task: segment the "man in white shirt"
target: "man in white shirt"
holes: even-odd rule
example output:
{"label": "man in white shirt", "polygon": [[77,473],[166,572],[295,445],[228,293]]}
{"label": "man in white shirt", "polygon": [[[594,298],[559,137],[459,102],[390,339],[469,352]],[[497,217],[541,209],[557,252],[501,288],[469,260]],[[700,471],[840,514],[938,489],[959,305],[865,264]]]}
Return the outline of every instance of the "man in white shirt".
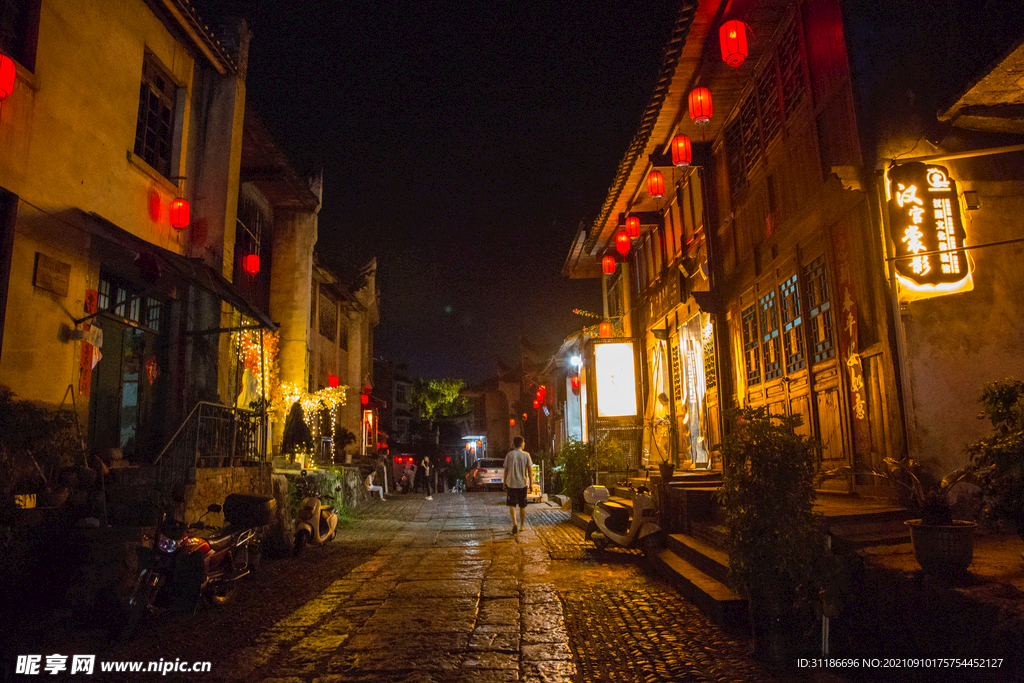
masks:
{"label": "man in white shirt", "polygon": [[[518,436],[513,439],[514,449],[507,454],[504,461],[504,483],[507,493],[507,503],[513,523],[512,534],[516,534],[525,524],[525,513],[527,505],[527,490],[532,487],[532,460],[529,454],[522,450],[524,439]],[[516,512],[517,505],[519,509],[519,518],[517,521]]]}

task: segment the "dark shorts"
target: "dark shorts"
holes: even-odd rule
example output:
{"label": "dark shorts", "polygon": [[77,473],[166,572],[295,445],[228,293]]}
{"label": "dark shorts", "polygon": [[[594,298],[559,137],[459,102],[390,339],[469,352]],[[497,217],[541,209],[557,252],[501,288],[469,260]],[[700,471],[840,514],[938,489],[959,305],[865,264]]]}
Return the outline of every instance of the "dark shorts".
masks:
{"label": "dark shorts", "polygon": [[519,506],[521,509],[527,507],[527,487],[521,488],[507,488],[507,506],[512,507]]}

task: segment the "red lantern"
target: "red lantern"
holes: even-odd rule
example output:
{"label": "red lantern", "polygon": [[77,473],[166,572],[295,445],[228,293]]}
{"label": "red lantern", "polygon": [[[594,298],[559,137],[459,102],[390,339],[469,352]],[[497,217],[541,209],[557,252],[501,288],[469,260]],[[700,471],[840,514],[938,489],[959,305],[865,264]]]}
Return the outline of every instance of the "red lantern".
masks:
{"label": "red lantern", "polygon": [[630,238],[638,238],[640,235],[640,221],[638,217],[634,216],[629,216],[626,220],[626,227],[627,233]]}
{"label": "red lantern", "polygon": [[671,155],[674,166],[689,166],[692,158],[691,141],[686,135],[676,135],[671,142]]}
{"label": "red lantern", "polygon": [[360,401],[362,406],[367,406],[369,403],[369,395],[364,393],[360,395]]}
{"label": "red lantern", "polygon": [[607,255],[602,258],[602,269],[604,274],[614,274],[616,266],[615,265],[615,260],[613,256]]}
{"label": "red lantern", "polygon": [[627,254],[630,248],[630,239],[628,235],[625,231],[619,231],[616,235],[616,250],[624,256]]}
{"label": "red lantern", "polygon": [[540,406],[540,402],[538,399],[534,399],[533,404],[534,409],[538,409]]}
{"label": "red lantern", "polygon": [[339,385],[339,377],[330,373],[328,380],[330,387],[334,388]]}
{"label": "red lantern", "polygon": [[13,92],[16,73],[16,67],[14,62],[10,57],[0,54],[0,100],[4,99]]}
{"label": "red lantern", "polygon": [[599,324],[599,338],[610,338],[612,331],[612,326],[610,322],[603,322]]}
{"label": "red lantern", "polygon": [[538,386],[538,395],[542,397],[546,395],[546,385],[542,384]]}
{"label": "red lantern", "polygon": [[580,378],[578,375],[574,375],[571,379],[571,385],[573,391],[578,393],[580,389]]}
{"label": "red lantern", "polygon": [[653,171],[649,174],[648,181],[648,190],[651,197],[656,199],[661,198],[664,194],[665,183],[663,174],[659,171]]}
{"label": "red lantern", "polygon": [[170,224],[175,229],[180,230],[188,226],[190,219],[190,203],[184,199],[178,198],[171,201],[169,215]]}
{"label": "red lantern", "polygon": [[706,125],[710,120],[713,114],[711,93],[706,87],[697,87],[689,95],[688,105],[690,118],[696,125],[701,126]]}
{"label": "red lantern", "polygon": [[743,22],[736,20],[731,20],[722,24],[720,28],[720,40],[722,57],[728,66],[738,68],[748,55],[746,28]]}
{"label": "red lantern", "polygon": [[243,258],[243,267],[246,272],[252,275],[258,273],[260,268],[260,259],[258,254],[250,254]]}

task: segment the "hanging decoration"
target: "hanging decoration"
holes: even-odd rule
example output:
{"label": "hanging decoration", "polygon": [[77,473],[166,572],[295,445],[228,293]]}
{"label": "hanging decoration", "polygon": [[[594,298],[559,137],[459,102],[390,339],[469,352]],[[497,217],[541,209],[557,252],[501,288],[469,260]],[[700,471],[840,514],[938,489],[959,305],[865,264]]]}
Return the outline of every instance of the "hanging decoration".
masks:
{"label": "hanging decoration", "polygon": [[181,198],[175,198],[170,204],[169,219],[171,226],[177,230],[180,230],[188,226],[190,219],[190,206],[189,202]]}
{"label": "hanging decoration", "polygon": [[14,61],[6,55],[0,53],[0,100],[4,99],[13,92],[16,73],[16,67]]}
{"label": "hanging decoration", "polygon": [[664,196],[665,190],[665,184],[664,175],[659,171],[654,170],[648,175],[648,188],[649,194],[653,199],[658,199]]}
{"label": "hanging decoration", "polygon": [[703,126],[708,124],[713,115],[712,100],[710,91],[705,87],[699,87],[690,92],[688,102],[688,107],[689,115],[694,124],[698,126]]}
{"label": "hanging decoration", "polygon": [[154,384],[160,375],[160,368],[155,356],[151,356],[145,361],[144,365],[146,376],[151,387]]}
{"label": "hanging decoration", "polygon": [[599,338],[610,338],[612,335],[612,324],[609,322],[603,322],[599,324]]}
{"label": "hanging decoration", "polygon": [[621,255],[625,256],[628,252],[630,248],[630,239],[626,231],[619,231],[616,235],[616,249]]}
{"label": "hanging decoration", "polygon": [[640,221],[638,217],[632,215],[627,217],[625,223],[628,236],[632,239],[638,238],[640,235]]}
{"label": "hanging decoration", "polygon": [[746,25],[740,20],[731,20],[722,24],[719,32],[722,58],[729,67],[738,68],[744,61],[748,55],[748,49],[746,31]]}
{"label": "hanging decoration", "polygon": [[615,265],[615,261],[614,256],[608,255],[602,258],[602,269],[603,273],[609,275],[614,274],[616,266]]}
{"label": "hanging decoration", "polygon": [[258,273],[260,268],[260,259],[258,254],[249,254],[243,258],[243,268],[245,272],[251,275]]}
{"label": "hanging decoration", "polygon": [[330,387],[335,388],[339,386],[339,377],[333,374],[329,374],[328,383]]}
{"label": "hanging decoration", "polygon": [[692,159],[691,139],[685,135],[676,135],[671,142],[671,157],[674,166],[679,167],[689,166]]}
{"label": "hanging decoration", "polygon": [[[321,435],[319,413],[323,410],[327,410],[330,417],[332,434],[337,434],[340,413],[337,409],[347,404],[346,394],[348,389],[346,385],[325,388],[313,393],[303,391],[293,384],[285,383],[280,386],[273,408],[281,415],[285,415],[292,404],[298,401],[302,409],[303,419],[312,434],[314,443],[319,443]],[[333,462],[335,444],[332,439],[331,462]],[[332,463],[322,463],[327,466]],[[317,463],[311,462],[314,467]]]}
{"label": "hanging decoration", "polygon": [[573,375],[571,379],[571,383],[572,391],[577,394],[579,393],[581,384],[579,375]]}

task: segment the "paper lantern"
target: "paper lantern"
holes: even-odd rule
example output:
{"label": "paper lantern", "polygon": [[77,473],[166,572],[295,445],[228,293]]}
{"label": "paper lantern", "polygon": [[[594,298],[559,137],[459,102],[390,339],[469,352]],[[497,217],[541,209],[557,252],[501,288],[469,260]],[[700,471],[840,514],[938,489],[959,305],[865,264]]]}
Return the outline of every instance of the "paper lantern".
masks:
{"label": "paper lantern", "polygon": [[602,270],[604,274],[613,274],[615,271],[615,261],[614,256],[608,255],[602,258]]}
{"label": "paper lantern", "polygon": [[678,167],[690,165],[692,158],[691,140],[686,135],[676,135],[671,142],[671,154],[673,165]]}
{"label": "paper lantern", "polygon": [[659,171],[652,171],[648,177],[648,190],[651,197],[657,199],[664,196],[665,189],[665,183],[663,174]]}
{"label": "paper lantern", "polygon": [[13,92],[16,73],[16,66],[14,62],[10,57],[0,54],[0,100],[4,99]]}
{"label": "paper lantern", "polygon": [[610,338],[612,331],[612,326],[610,322],[603,322],[599,324],[599,338]]}
{"label": "paper lantern", "polygon": [[619,231],[616,235],[616,250],[624,256],[627,254],[630,248],[630,239],[626,231]]}
{"label": "paper lantern", "polygon": [[627,233],[630,238],[638,238],[640,235],[640,221],[638,217],[634,216],[629,216],[626,220],[626,229]]}
{"label": "paper lantern", "polygon": [[579,375],[574,375],[571,379],[571,385],[573,391],[578,393],[580,389],[581,384],[580,383],[580,379]]}
{"label": "paper lantern", "polygon": [[175,229],[180,230],[188,226],[190,219],[190,203],[184,199],[178,198],[171,201],[169,215],[170,224]]}
{"label": "paper lantern", "polygon": [[690,118],[696,125],[701,126],[708,124],[713,114],[711,93],[706,87],[697,87],[689,94],[688,105]]}
{"label": "paper lantern", "polygon": [[546,385],[542,384],[538,386],[538,395],[542,397],[546,395],[546,391],[547,391]]}
{"label": "paper lantern", "polygon": [[534,399],[533,403],[533,407],[534,409],[538,409],[540,406],[540,402],[538,399]]}
{"label": "paper lantern", "polygon": [[738,68],[748,55],[748,50],[745,24],[737,20],[731,20],[724,23],[720,28],[720,41],[722,58],[729,67]]}
{"label": "paper lantern", "polygon": [[330,387],[334,388],[339,385],[339,377],[330,373],[328,380]]}
{"label": "paper lantern", "polygon": [[250,254],[243,258],[243,267],[245,272],[252,275],[258,273],[260,268],[260,259],[258,254]]}

